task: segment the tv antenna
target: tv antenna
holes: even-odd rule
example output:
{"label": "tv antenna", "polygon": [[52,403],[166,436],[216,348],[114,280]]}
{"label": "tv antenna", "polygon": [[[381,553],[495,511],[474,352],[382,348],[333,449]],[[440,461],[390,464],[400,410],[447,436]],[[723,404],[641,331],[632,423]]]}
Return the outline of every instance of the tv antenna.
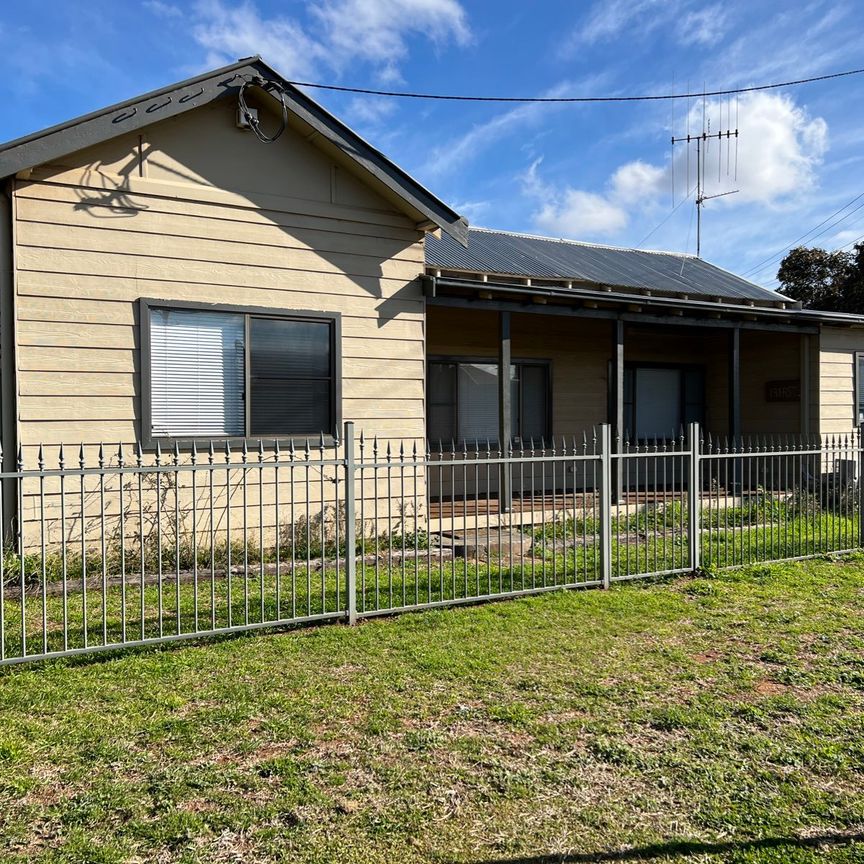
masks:
{"label": "tv antenna", "polygon": [[[691,134],[689,130],[690,112],[687,113],[687,134],[679,137],[673,136],[671,142],[673,146],[672,169],[673,197],[674,200],[674,176],[675,172],[674,151],[674,144],[685,143],[687,150],[686,192],[690,195],[690,153],[695,148],[696,168],[695,202],[697,217],[696,257],[701,257],[701,231],[702,209],[706,201],[736,193],[741,190],[735,189],[708,195],[705,191],[705,175],[711,141],[717,140],[718,160],[718,183],[722,178],[723,148],[724,141],[726,145],[726,177],[730,176],[732,159],[731,153],[733,137],[735,142],[734,153],[734,179],[737,180],[738,146],[739,131],[738,126],[739,105],[736,97],[736,113],[735,128],[731,129],[731,103],[727,103],[727,127],[713,133],[710,128],[710,118],[707,117],[705,96],[703,94],[702,117],[702,133]],[[720,107],[721,123],[722,127],[723,103]]]}

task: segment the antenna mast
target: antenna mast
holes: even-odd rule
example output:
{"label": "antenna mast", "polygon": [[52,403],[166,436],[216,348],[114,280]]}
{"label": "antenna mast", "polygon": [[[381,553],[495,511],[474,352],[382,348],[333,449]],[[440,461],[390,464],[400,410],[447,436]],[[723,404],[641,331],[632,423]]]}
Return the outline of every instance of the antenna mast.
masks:
{"label": "antenna mast", "polygon": [[[696,158],[696,196],[695,201],[697,216],[697,257],[701,257],[701,231],[702,211],[705,201],[737,193],[736,189],[710,195],[705,194],[705,179],[704,175],[710,142],[716,139],[718,143],[718,180],[719,180],[722,161],[722,142],[726,140],[727,152],[727,177],[729,172],[729,152],[731,148],[731,139],[735,138],[735,176],[737,180],[737,144],[739,133],[737,126],[738,115],[736,106],[736,126],[734,130],[728,127],[717,132],[710,132],[710,119],[706,128],[705,100],[703,96],[703,128],[700,134],[692,134],[688,133],[684,136],[670,138],[672,145],[683,142],[687,147],[687,174],[685,189],[689,195],[690,183],[689,157],[691,148],[695,146]],[[674,156],[672,162],[673,185],[674,183]]]}

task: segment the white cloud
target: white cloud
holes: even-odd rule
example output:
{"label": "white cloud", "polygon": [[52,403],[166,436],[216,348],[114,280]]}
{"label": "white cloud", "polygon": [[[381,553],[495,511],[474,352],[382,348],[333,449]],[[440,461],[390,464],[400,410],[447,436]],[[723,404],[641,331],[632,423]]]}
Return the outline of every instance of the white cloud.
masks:
{"label": "white cloud", "polygon": [[849,245],[861,239],[864,234],[864,228],[860,224],[857,228],[844,230],[838,232],[825,240],[825,245],[831,248],[837,248]]}
{"label": "white cloud", "polygon": [[[578,110],[575,106],[558,103],[525,103],[497,113],[487,120],[477,123],[461,136],[434,146],[420,173],[433,177],[444,175],[479,157],[487,150],[501,143],[503,139],[516,133],[524,134],[525,130],[545,124],[552,113],[564,110],[571,112]],[[577,81],[562,81],[538,95],[549,98],[564,97],[575,94],[585,95],[605,86],[609,76],[603,72]]]}
{"label": "white cloud", "polygon": [[[754,203],[766,206],[776,206],[811,190],[816,185],[816,170],[827,147],[827,125],[822,118],[812,118],[787,96],[754,92],[740,101],[737,178],[734,182],[734,141],[727,151],[726,141],[719,150],[715,140],[708,149],[704,173],[706,195],[714,195],[737,188],[738,194],[718,199],[720,206],[731,207]],[[526,196],[539,202],[532,217],[537,229],[559,236],[595,238],[614,235],[626,228],[635,214],[655,208],[671,191],[672,163],[654,165],[638,160],[623,164],[614,171],[601,191],[582,189],[566,184],[559,188],[541,178],[538,170],[542,160],[537,159],[521,179]],[[716,102],[707,105],[708,115],[714,117],[713,129],[734,119],[734,106]],[[679,195],[683,187],[688,165],[686,150],[680,146],[675,153],[674,167]],[[690,129],[701,129],[701,107],[693,108],[690,119]],[[695,156],[691,150],[690,183],[695,183]],[[726,175],[727,154],[730,174]]]}
{"label": "white cloud", "polygon": [[368,126],[375,126],[393,115],[398,106],[395,101],[384,98],[358,96],[350,100],[343,113],[345,118],[349,123]]}
{"label": "white cloud", "polygon": [[538,170],[542,162],[541,158],[534,161],[522,178],[524,188],[527,195],[539,201],[539,207],[532,215],[533,222],[540,231],[554,236],[575,239],[593,238],[615,234],[627,226],[628,212],[610,197],[566,186],[559,190],[539,176]]}
{"label": "white cloud", "polygon": [[313,15],[320,21],[326,34],[325,41],[341,62],[353,58],[361,58],[383,67],[385,75],[392,75],[394,67],[407,55],[406,35],[419,34],[442,46],[452,38],[459,45],[468,44],[471,35],[465,11],[457,0],[327,0],[313,10]]}
{"label": "white cloud", "polygon": [[493,206],[493,202],[489,200],[480,200],[476,201],[464,200],[458,200],[450,203],[454,210],[462,216],[468,219],[469,223],[474,224],[478,224],[482,223],[486,215]]}
{"label": "white cloud", "polygon": [[183,11],[176,5],[158,0],[144,0],[143,5],[146,9],[158,17],[169,19],[177,19],[183,17]]}
{"label": "white cloud", "polygon": [[263,19],[254,5],[250,2],[229,6],[219,0],[201,0],[195,7],[197,21],[193,30],[193,38],[208,51],[206,62],[208,66],[221,65],[249,55],[260,54],[288,77],[308,77],[319,64],[327,59],[327,50],[322,43],[308,36],[299,23],[287,18]]}
{"label": "white cloud", "polygon": [[626,227],[628,220],[627,212],[601,195],[567,187],[556,200],[543,205],[533,216],[535,224],[543,231],[555,236],[573,238],[613,235]]}
{"label": "white cloud", "polygon": [[575,41],[590,44],[615,38],[645,16],[649,12],[674,5],[665,0],[601,0],[595,4],[584,22],[573,34]]}
{"label": "white cloud", "polygon": [[[821,118],[812,118],[788,96],[764,93],[745,94],[740,100],[737,179],[726,175],[727,156],[733,176],[735,157],[734,138],[729,149],[725,142],[719,150],[715,141],[708,149],[705,174],[705,190],[709,195],[735,188],[741,190],[724,202],[729,206],[750,202],[770,205],[790,196],[796,196],[813,188],[816,181],[816,170],[828,146],[828,124]],[[713,118],[712,128],[735,126],[735,104],[715,101],[708,103],[708,114]],[[679,149],[676,161],[676,174],[684,180],[686,152]],[[690,117],[691,128],[701,128],[701,107],[694,107]],[[691,172],[695,164],[691,157]]]}
{"label": "white cloud", "polygon": [[562,58],[569,59],[582,46],[614,41],[625,36],[630,39],[642,38],[663,28],[677,41],[685,45],[707,45],[716,43],[726,32],[727,17],[722,5],[718,3],[700,8],[688,8],[695,5],[687,0],[599,0],[592,5],[587,14],[562,43],[558,53]]}
{"label": "white cloud", "polygon": [[717,43],[726,33],[727,16],[720,4],[689,12],[681,18],[676,28],[676,34],[680,42],[686,45],[709,45]]}
{"label": "white cloud", "polygon": [[724,84],[735,86],[789,78],[800,78],[848,67],[860,58],[859,41],[848,34],[856,32],[858,7],[854,4],[825,2],[780,6],[778,11],[742,29],[738,36],[723,46]]}
{"label": "white cloud", "polygon": [[422,173],[436,176],[444,174],[479,156],[483,151],[514,131],[530,125],[538,120],[548,106],[538,103],[531,103],[518,106],[498,114],[488,121],[476,124],[466,133],[458,138],[433,147]]}
{"label": "white cloud", "polygon": [[611,194],[614,198],[623,202],[632,202],[655,198],[662,192],[664,188],[668,188],[669,176],[668,170],[644,162],[639,159],[619,167],[612,176],[610,183],[611,189]]}
{"label": "white cloud", "polygon": [[[399,65],[408,54],[408,37],[420,35],[440,46],[451,41],[463,46],[470,41],[471,35],[466,13],[458,0],[326,0],[309,10],[314,28],[288,16],[263,16],[251,0],[234,5],[222,0],[199,0],[194,9],[193,39],[207,50],[207,65],[222,63],[259,53],[289,77],[312,77],[325,67],[338,72],[351,62],[361,60],[374,66],[381,81],[399,78]],[[162,6],[161,0],[150,0]]]}

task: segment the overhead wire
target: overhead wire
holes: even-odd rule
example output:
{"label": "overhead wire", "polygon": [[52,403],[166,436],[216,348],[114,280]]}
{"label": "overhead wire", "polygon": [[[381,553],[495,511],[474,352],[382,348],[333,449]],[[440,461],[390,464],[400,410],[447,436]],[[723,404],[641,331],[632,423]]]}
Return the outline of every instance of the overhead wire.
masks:
{"label": "overhead wire", "polygon": [[838,247],[831,251],[841,251],[849,247],[855,246],[855,245],[864,241],[864,233],[861,236]]}
{"label": "overhead wire", "polygon": [[640,249],[647,241],[652,236],[670,219],[679,208],[691,198],[695,189],[695,187],[689,191],[651,231],[637,244],[636,248]]}
{"label": "overhead wire", "polygon": [[[864,74],[864,67],[829,74],[747,87],[721,89],[709,91],[704,88],[698,93],[648,94],[625,96],[533,97],[509,96],[484,96],[381,90],[370,88],[352,87],[303,81],[287,81],[293,86],[372,96],[445,101],[497,103],[537,103],[566,104],[648,102],[699,98],[713,97],[736,95],[736,123],[737,125],[740,94],[797,86]],[[264,143],[271,143],[281,136],[288,124],[288,112],[285,90],[276,83],[260,78],[247,78],[240,87],[239,100],[241,111],[255,135]],[[282,108],[280,127],[271,135],[266,135],[260,127],[260,123],[247,106],[244,92],[248,86],[255,86],[277,95]],[[800,241],[811,234],[814,228],[782,250],[749,270],[744,275],[754,273]],[[661,227],[692,194],[692,189],[640,243],[640,247]],[[862,194],[817,226],[819,228],[864,195]],[[737,178],[738,151],[736,138],[735,166],[734,170]],[[837,224],[860,208],[845,215]]]}
{"label": "overhead wire", "polygon": [[508,96],[484,96],[380,90],[370,88],[352,87],[304,81],[289,81],[293,86],[372,96],[448,101],[500,103],[600,103],[659,101],[733,95],[796,86],[863,74],[864,68],[850,70],[788,81],[744,87],[713,90],[694,93],[650,94],[626,96],[536,97]]}
{"label": "overhead wire", "polygon": [[800,242],[806,239],[812,240],[844,221],[856,212],[864,207],[864,202],[821,231],[817,230],[864,197],[864,192],[857,195],[851,200],[827,217],[821,222],[779,250],[757,264],[749,268],[741,275],[745,277],[759,272],[772,262],[778,259],[787,251],[793,248]]}

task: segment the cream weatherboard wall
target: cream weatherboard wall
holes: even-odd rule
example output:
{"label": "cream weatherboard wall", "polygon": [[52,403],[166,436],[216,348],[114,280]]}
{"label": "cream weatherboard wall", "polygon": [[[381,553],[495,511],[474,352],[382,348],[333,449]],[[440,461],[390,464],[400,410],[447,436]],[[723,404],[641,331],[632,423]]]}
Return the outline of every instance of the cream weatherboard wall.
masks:
{"label": "cream weatherboard wall", "polygon": [[[129,460],[142,437],[140,298],[260,307],[277,311],[306,310],[341,313],[341,415],[370,437],[424,441],[424,303],[419,277],[423,270],[423,235],[413,221],[290,128],[275,144],[265,144],[236,127],[233,107],[216,103],[167,121],[33,170],[15,179],[13,197],[14,289],[16,345],[17,428],[27,467],[35,467],[39,444],[45,445],[46,465],[56,468],[58,445],[65,444],[67,465],[77,466],[79,444],[83,442],[88,466],[96,466],[100,442],[105,444],[106,465],[117,465],[117,447],[122,442]],[[35,484],[24,484],[23,523],[37,523],[43,515],[57,530],[57,478],[46,483],[48,513],[39,513]],[[101,532],[99,500],[94,485],[86,503],[88,532]],[[273,484],[250,488],[248,506],[274,502]],[[117,531],[118,491],[114,489],[108,505],[108,531]],[[225,479],[215,492],[216,520],[225,522]],[[332,501],[334,485],[312,484],[312,510],[320,494]],[[270,539],[277,519],[276,508],[268,506],[264,518]],[[283,501],[306,494],[300,485],[281,493]],[[75,519],[66,523],[67,538],[75,536],[81,525]],[[231,509],[240,506],[236,475]],[[181,507],[188,512],[191,494],[184,490]],[[28,543],[39,539],[31,529]]]}
{"label": "cream weatherboard wall", "polygon": [[852,431],[857,421],[855,417],[856,385],[856,353],[864,351],[864,331],[857,329],[823,327],[819,337],[819,413],[820,431],[824,434],[844,434]]}
{"label": "cream weatherboard wall", "polygon": [[423,438],[424,358],[423,301],[418,277],[423,267],[422,235],[410,220],[291,130],[269,146],[235,127],[233,108],[216,104],[148,128],[143,136],[128,135],[38,169],[14,184],[14,235],[19,439],[27,449],[44,444],[133,444],[141,435],[139,297],[296,310],[342,313],[342,414],[372,435]]}

